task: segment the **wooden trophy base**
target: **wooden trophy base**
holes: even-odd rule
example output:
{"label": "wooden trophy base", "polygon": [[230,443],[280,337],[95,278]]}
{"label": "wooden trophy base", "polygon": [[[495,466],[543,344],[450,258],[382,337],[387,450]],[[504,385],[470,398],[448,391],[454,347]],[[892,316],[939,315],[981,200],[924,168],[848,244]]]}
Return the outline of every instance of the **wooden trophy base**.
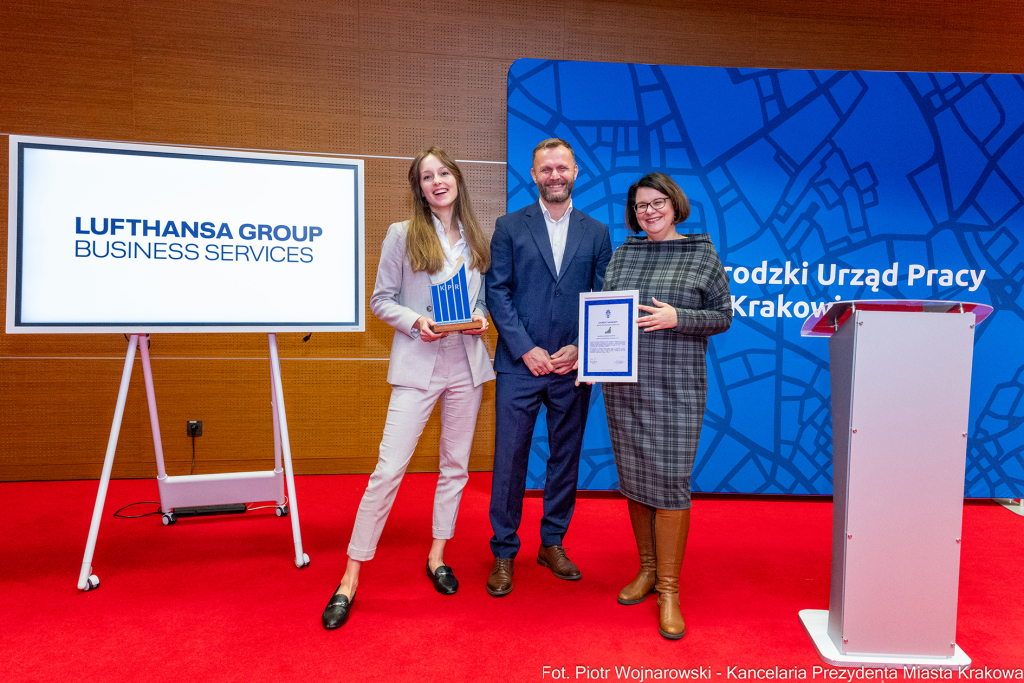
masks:
{"label": "wooden trophy base", "polygon": [[483,326],[479,321],[474,320],[465,322],[442,324],[433,324],[432,327],[435,332],[449,332],[473,329],[479,329]]}

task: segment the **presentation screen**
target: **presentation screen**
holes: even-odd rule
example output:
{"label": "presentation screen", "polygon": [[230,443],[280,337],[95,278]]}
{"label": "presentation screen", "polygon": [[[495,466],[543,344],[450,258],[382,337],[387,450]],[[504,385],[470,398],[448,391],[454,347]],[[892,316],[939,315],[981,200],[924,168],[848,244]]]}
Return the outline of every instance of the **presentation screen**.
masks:
{"label": "presentation screen", "polygon": [[364,180],[362,160],[17,136],[11,136],[7,312],[6,331],[11,333],[364,331]]}

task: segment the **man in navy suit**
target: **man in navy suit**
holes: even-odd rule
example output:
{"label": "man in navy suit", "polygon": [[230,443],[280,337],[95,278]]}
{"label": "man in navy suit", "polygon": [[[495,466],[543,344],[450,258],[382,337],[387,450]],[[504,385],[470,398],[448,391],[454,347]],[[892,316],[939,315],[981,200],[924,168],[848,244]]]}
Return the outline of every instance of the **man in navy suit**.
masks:
{"label": "man in navy suit", "polygon": [[590,396],[590,386],[576,386],[571,371],[577,358],[579,293],[601,290],[606,267],[612,253],[608,227],[573,208],[570,196],[578,171],[570,144],[554,137],[539,144],[534,151],[531,174],[539,189],[540,201],[498,219],[491,241],[491,265],[486,275],[487,304],[499,337],[494,366],[497,373],[495,447],[490,514],[494,534],[490,545],[496,560],[486,586],[489,594],[500,597],[511,592],[514,560],[520,545],[517,533],[521,518],[531,440],[540,406],[546,406],[550,456],[547,464],[538,563],[551,569],[558,579],[580,580],[580,571],[567,557],[561,544],[574,509],[581,447]]}

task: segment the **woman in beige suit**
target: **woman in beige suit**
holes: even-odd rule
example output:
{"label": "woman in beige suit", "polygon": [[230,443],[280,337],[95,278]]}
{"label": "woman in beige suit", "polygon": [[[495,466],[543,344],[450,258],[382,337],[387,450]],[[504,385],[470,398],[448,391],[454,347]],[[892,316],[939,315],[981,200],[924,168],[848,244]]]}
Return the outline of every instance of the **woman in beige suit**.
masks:
{"label": "woman in beige suit", "polygon": [[[372,559],[399,485],[436,401],[441,400],[440,472],[434,499],[432,538],[425,571],[439,593],[452,595],[459,585],[443,557],[446,540],[452,537],[463,487],[468,479],[468,462],[484,383],[495,378],[481,334],[488,327],[482,275],[489,266],[489,244],[475,216],[460,168],[443,150],[433,146],[415,157],[408,174],[413,197],[412,219],[391,225],[383,244],[371,306],[372,313],[395,328],[387,380],[393,387],[377,465],[358,509],[350,544],[345,574],[323,613],[322,622],[325,629],[336,629],[345,623],[356,593],[362,563]],[[480,328],[452,334],[434,332],[430,285],[450,278],[460,255],[467,264],[469,299],[475,302],[472,318],[480,323]]]}

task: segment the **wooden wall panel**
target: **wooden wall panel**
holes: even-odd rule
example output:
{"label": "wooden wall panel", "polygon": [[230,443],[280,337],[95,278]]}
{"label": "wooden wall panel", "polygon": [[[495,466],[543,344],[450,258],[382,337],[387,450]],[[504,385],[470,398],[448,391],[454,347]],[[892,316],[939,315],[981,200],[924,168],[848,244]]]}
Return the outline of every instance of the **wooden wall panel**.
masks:
{"label": "wooden wall panel", "polygon": [[[5,0],[0,6],[0,153],[6,158],[11,133],[359,156],[366,158],[367,294],[372,290],[380,245],[389,224],[407,218],[410,207],[406,174],[410,157],[426,145],[441,144],[462,162],[477,213],[488,233],[505,206],[505,96],[507,68],[519,57],[753,67],[1024,72],[1023,5],[1017,0],[973,2],[720,0],[716,2],[665,0],[564,0],[494,3],[487,0],[454,0],[438,7],[411,0]],[[127,343],[122,335],[0,335],[0,480],[98,477]],[[272,457],[266,336],[249,334],[152,336],[153,362],[168,471],[186,473],[192,453],[183,422],[202,418],[205,435],[197,439],[197,472],[263,469]],[[374,465],[390,391],[384,377],[393,330],[370,316],[364,334],[286,334],[278,337],[297,472],[368,472]],[[113,475],[151,478],[156,470],[140,369],[136,366]],[[489,469],[493,450],[493,385],[487,386],[470,467]],[[427,426],[410,470],[436,470],[437,416]],[[0,278],[6,283],[7,166],[0,163]],[[485,339],[493,353],[496,336]]]}
{"label": "wooden wall panel", "polygon": [[[112,376],[119,378],[124,356],[123,352],[120,360],[38,360],[4,361],[0,381],[0,419],[4,432],[3,446],[0,450],[0,468],[6,479],[41,479],[98,478],[107,443],[118,390],[117,380],[111,381]],[[145,418],[141,409],[146,397],[140,383],[130,391],[126,405],[115,471],[116,476],[146,476],[146,471],[140,470],[140,426]]]}
{"label": "wooden wall panel", "polygon": [[[355,151],[359,139],[358,6],[350,3],[221,3],[169,2],[134,3],[132,12],[136,126],[143,139],[164,142],[309,151]],[[166,133],[177,133],[171,140]]]}
{"label": "wooden wall panel", "polygon": [[494,89],[494,83],[504,83],[507,75],[507,64],[493,60],[422,55],[420,59],[395,59],[392,52],[366,51],[361,54],[363,149],[407,150],[409,155],[432,144],[438,144],[464,159],[500,160],[504,158],[504,120],[505,88]]}
{"label": "wooden wall panel", "polygon": [[3,95],[0,99],[0,132],[46,135],[60,130],[62,135],[81,137],[124,137],[132,134],[132,69],[130,49],[132,36],[129,24],[124,21],[129,5],[127,1],[114,1],[104,4],[99,12],[94,4],[62,0],[51,2],[5,2],[0,5],[0,58]]}

